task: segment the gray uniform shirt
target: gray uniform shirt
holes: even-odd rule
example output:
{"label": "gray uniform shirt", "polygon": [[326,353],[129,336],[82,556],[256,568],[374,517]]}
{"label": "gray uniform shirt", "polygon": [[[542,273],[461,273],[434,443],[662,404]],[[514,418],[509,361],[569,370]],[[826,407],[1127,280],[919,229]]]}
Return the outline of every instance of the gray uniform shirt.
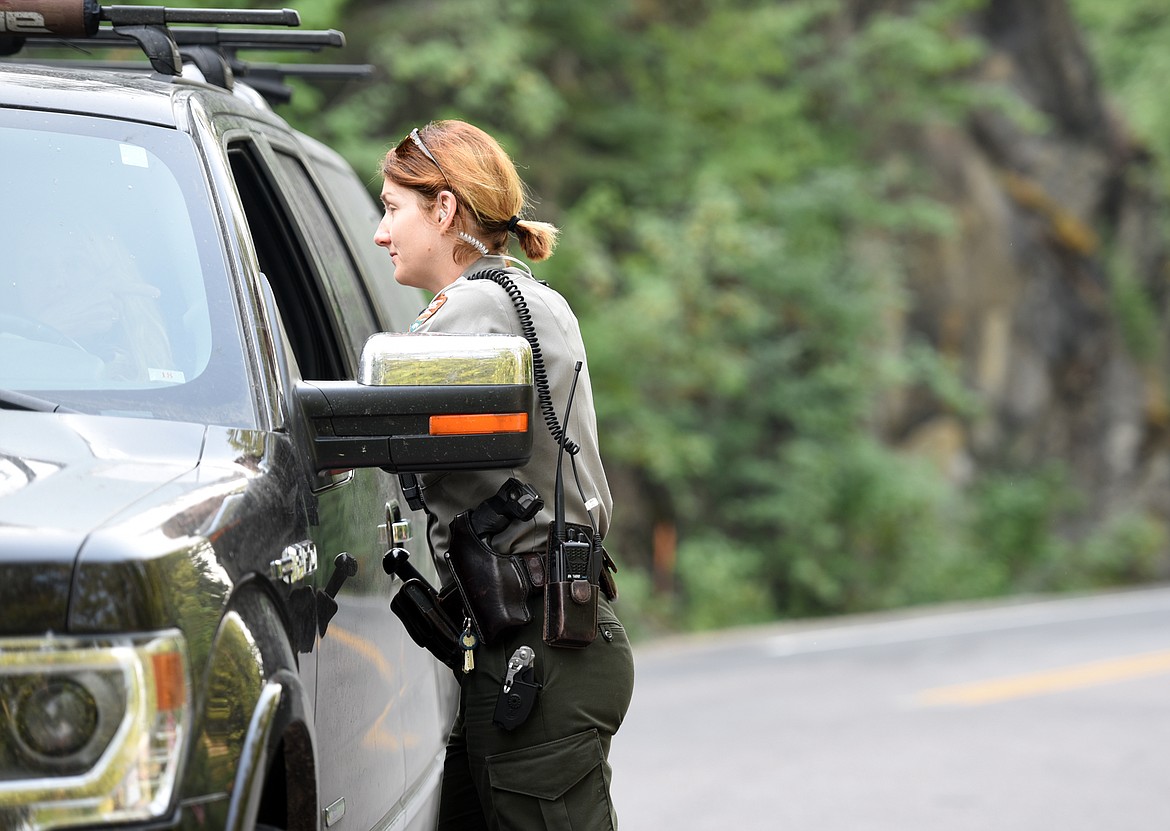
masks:
{"label": "gray uniform shirt", "polygon": [[[486,256],[473,263],[456,281],[442,290],[411,331],[465,334],[486,333],[523,335],[516,310],[506,290],[491,280],[466,280],[467,276],[488,269],[504,269],[523,294],[541,347],[553,405],[569,439],[581,448],[575,459],[565,453],[563,475],[567,521],[595,527],[603,537],[608,530],[613,502],[599,454],[596,420],[586,354],[578,323],[569,305],[559,293],[506,263],[502,257]],[[440,564],[449,544],[449,523],[458,513],[477,507],[481,501],[495,494],[504,481],[513,476],[537,489],[546,506],[528,523],[515,523],[493,538],[493,548],[500,553],[522,553],[544,550],[553,514],[558,445],[547,427],[537,403],[533,423],[533,452],[529,463],[520,468],[482,471],[458,471],[424,474],[419,477],[428,511],[433,515],[428,534],[432,552]],[[583,363],[567,424],[564,417],[576,361]]]}

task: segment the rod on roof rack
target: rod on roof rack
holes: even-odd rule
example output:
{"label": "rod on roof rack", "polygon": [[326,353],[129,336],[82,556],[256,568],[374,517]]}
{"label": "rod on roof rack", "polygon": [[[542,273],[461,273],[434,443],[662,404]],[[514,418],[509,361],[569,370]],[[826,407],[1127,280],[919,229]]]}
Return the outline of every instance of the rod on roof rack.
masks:
{"label": "rod on roof rack", "polygon": [[[264,10],[254,9],[214,9],[174,8],[158,6],[133,6],[115,5],[101,8],[101,19],[116,25],[165,25],[173,23],[271,25],[296,27],[300,25],[299,13],[293,9]],[[87,3],[91,0],[82,0]]]}
{"label": "rod on roof rack", "polygon": [[[180,48],[194,45],[227,47],[233,50],[246,49],[289,51],[318,51],[326,47],[340,48],[346,45],[345,34],[338,30],[275,31],[242,29],[187,28],[168,29],[172,38]],[[124,35],[119,35],[120,29],[112,27],[101,27],[93,36],[86,38],[87,45],[106,47],[126,46]],[[43,40],[36,45],[52,48],[59,44]]]}
{"label": "rod on roof rack", "polygon": [[165,26],[176,23],[270,25],[295,27],[300,25],[299,13],[293,9],[188,9],[157,6],[133,6],[117,5],[102,7],[97,0],[5,0],[0,22],[0,34],[21,37],[44,37],[89,38],[97,33],[100,22],[104,21],[116,26]]}
{"label": "rod on roof rack", "polygon": [[5,0],[4,14],[0,16],[0,35],[17,38],[54,36],[61,37],[87,37],[96,33],[100,19],[101,9],[97,0]]}

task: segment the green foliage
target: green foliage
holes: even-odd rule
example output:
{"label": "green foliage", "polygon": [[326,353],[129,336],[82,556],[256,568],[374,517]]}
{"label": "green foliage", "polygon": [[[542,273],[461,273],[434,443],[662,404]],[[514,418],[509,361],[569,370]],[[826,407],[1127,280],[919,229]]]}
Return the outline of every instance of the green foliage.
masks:
{"label": "green foliage", "polygon": [[[964,494],[947,485],[933,468],[863,438],[847,448],[792,441],[784,450],[785,477],[771,511],[759,505],[765,520],[780,515],[788,532],[765,551],[716,538],[702,539],[680,550],[681,603],[675,607],[655,606],[659,629],[673,614],[677,627],[702,628],[765,621],[776,602],[787,614],[814,615],[992,596],[1011,592],[1080,590],[1152,579],[1158,574],[1167,541],[1163,524],[1143,515],[1126,515],[1109,522],[1082,540],[1065,539],[1058,530],[1084,506],[1061,466],[1026,473],[986,475]],[[736,519],[743,528],[760,519],[747,512]]]}
{"label": "green foliage", "polygon": [[1153,301],[1132,269],[1116,255],[1109,272],[1112,309],[1129,352],[1136,360],[1149,364],[1156,360],[1161,351],[1163,344],[1158,313]]}
{"label": "green foliage", "polygon": [[[971,81],[985,50],[968,25],[981,0],[865,4],[815,0],[692,0],[679,4],[625,0],[555,3],[532,0],[316,0],[292,1],[311,26],[344,28],[350,41],[345,56],[321,55],[321,61],[368,61],[377,69],[373,83],[302,85],[286,116],[340,150],[358,170],[376,176],[379,157],[413,127],[444,116],[468,119],[497,136],[516,159],[537,200],[531,215],[557,223],[564,232],[557,256],[537,269],[574,304],[586,336],[606,462],[642,501],[621,508],[610,540],[621,563],[624,606],[634,632],[752,622],[777,614],[818,614],[1028,589],[1082,587],[1149,575],[1165,542],[1155,522],[1132,516],[1074,545],[1055,533],[1077,506],[1075,493],[1060,470],[986,477],[963,491],[929,466],[896,453],[873,437],[874,406],[892,389],[924,388],[960,419],[976,416],[979,404],[947,361],[923,341],[898,342],[889,323],[906,309],[901,239],[953,232],[958,220],[936,200],[910,140],[924,124],[961,123],[973,107],[997,107],[1029,129],[1046,126],[1022,101]],[[1119,92],[1143,139],[1170,160],[1170,130],[1158,85],[1170,70],[1170,17],[1163,0],[1071,0],[1090,32],[1108,84]],[[657,595],[636,556],[658,522],[674,523],[679,533],[677,595]],[[1113,297],[1136,355],[1146,354],[1159,340],[1141,289],[1119,279]]]}
{"label": "green foliage", "polygon": [[703,630],[766,622],[775,619],[777,615],[775,600],[768,587],[757,578],[766,565],[767,553],[755,547],[745,547],[728,544],[724,538],[698,535],[683,544],[679,551],[678,574],[685,611],[681,625],[692,630]]}
{"label": "green foliage", "polygon": [[1123,107],[1126,121],[1140,142],[1150,148],[1159,160],[1164,189],[1170,187],[1170,112],[1165,105],[1165,79],[1170,76],[1170,7],[1162,0],[1070,0],[1070,4],[1085,29],[1105,85]]}
{"label": "green foliage", "polygon": [[1056,572],[1052,578],[1052,587],[1059,589],[1088,589],[1102,586],[1132,584],[1154,580],[1159,577],[1168,540],[1165,526],[1152,517],[1135,513],[1128,513],[1112,519],[1073,549],[1069,558],[1056,564]]}
{"label": "green foliage", "polygon": [[[535,214],[563,226],[562,248],[540,271],[571,299],[586,334],[607,462],[645,484],[648,515],[618,515],[617,542],[646,539],[655,521],[675,521],[680,534],[678,597],[650,600],[649,581],[623,581],[643,589],[651,629],[672,618],[689,627],[752,621],[772,613],[823,613],[1006,591],[1040,573],[1024,556],[1047,562],[1062,551],[1051,531],[1060,513],[1056,487],[1047,478],[982,483],[971,501],[933,470],[882,447],[870,433],[877,398],[892,387],[921,384],[961,415],[974,415],[978,406],[945,362],[925,343],[891,343],[885,321],[904,305],[898,235],[950,233],[955,220],[937,202],[904,137],[926,122],[960,122],[972,107],[1004,105],[966,76],[984,52],[962,23],[978,1],[921,3],[903,14],[874,13],[860,26],[840,4],[823,0],[777,3],[701,0],[680,8],[606,0],[588,4],[542,4],[520,0],[468,0],[436,5],[420,2],[396,5],[394,27],[378,27],[368,52],[391,80],[331,107],[329,119],[365,135],[386,143],[432,117],[461,116],[502,137],[541,200]],[[377,20],[380,7],[355,1],[349,11],[357,21]]]}
{"label": "green foliage", "polygon": [[[649,574],[643,570],[623,567],[617,577],[619,592],[618,602],[624,628],[632,640],[644,640],[664,635],[679,630],[679,604],[674,594],[656,591]],[[637,610],[632,615],[628,610]]]}
{"label": "green foliage", "polygon": [[971,530],[987,559],[987,594],[1003,593],[1015,587],[1040,588],[1035,582],[1046,564],[1061,560],[1066,552],[1066,544],[1053,534],[1053,524],[1060,513],[1076,507],[1075,493],[1069,489],[1064,472],[1056,466],[1038,472],[1016,474],[1008,473],[988,475],[974,490],[974,514]]}
{"label": "green foliage", "polygon": [[983,558],[982,579],[987,581],[980,593],[990,595],[1022,590],[1037,591],[1081,590],[1151,580],[1157,576],[1167,544],[1166,527],[1151,517],[1132,512],[1113,517],[1076,542],[1056,534],[1057,526],[1083,509],[1082,497],[1070,486],[1068,473],[1056,464],[1036,473],[988,475],[974,490],[972,504],[974,515],[970,528],[972,545],[977,546]]}
{"label": "green foliage", "polygon": [[964,558],[952,530],[958,523],[956,496],[935,471],[919,461],[900,456],[862,434],[843,442],[790,441],[781,454],[782,480],[776,483],[772,506],[757,505],[756,520],[780,519],[783,534],[777,541],[766,572],[771,584],[779,589],[785,609],[797,614],[817,614],[894,606],[937,597],[948,567]]}

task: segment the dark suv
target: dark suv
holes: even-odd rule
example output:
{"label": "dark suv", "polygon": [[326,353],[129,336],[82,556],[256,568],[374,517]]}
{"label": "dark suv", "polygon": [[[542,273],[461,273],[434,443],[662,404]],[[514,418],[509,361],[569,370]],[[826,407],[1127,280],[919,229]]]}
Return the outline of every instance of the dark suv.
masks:
{"label": "dark suv", "polygon": [[[391,262],[371,242],[380,213],[358,176],[331,150],[290,128],[257,93],[280,94],[279,69],[250,67],[237,54],[248,47],[338,42],[340,33],[178,27],[174,20],[205,21],[208,13],[114,6],[100,10],[92,0],[4,0],[0,13],[0,124],[0,829],[40,829],[103,825],[161,828],[433,828],[444,741],[455,701],[452,673],[410,641],[388,604],[397,584],[381,567],[386,549],[425,544],[424,519],[410,512],[395,474],[419,470],[511,466],[527,459],[532,437],[514,415],[532,413],[531,356],[523,339],[375,334],[405,331],[426,300],[393,282]],[[32,65],[36,42],[64,36],[146,51],[141,68]],[[217,12],[231,23],[292,23],[292,12]],[[428,555],[411,561],[433,579]]]}

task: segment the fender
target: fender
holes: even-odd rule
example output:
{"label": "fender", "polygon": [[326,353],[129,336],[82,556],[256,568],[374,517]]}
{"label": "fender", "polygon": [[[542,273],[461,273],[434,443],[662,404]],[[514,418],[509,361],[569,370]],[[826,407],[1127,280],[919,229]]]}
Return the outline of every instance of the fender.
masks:
{"label": "fender", "polygon": [[265,684],[258,698],[240,757],[225,825],[227,831],[252,831],[260,813],[270,770],[286,779],[279,791],[286,799],[286,806],[272,805],[272,809],[286,817],[288,831],[315,828],[318,813],[315,762],[312,739],[307,728],[308,714],[302,706],[305,699],[303,687],[295,674],[283,669]]}
{"label": "fender", "polygon": [[316,754],[311,701],[297,674],[295,657],[278,607],[262,580],[240,584],[219,624],[207,669],[201,727],[193,737],[193,758],[185,794],[218,795],[218,809],[200,799],[214,825],[232,831],[252,831],[257,820],[294,830],[316,828],[317,808]]}

